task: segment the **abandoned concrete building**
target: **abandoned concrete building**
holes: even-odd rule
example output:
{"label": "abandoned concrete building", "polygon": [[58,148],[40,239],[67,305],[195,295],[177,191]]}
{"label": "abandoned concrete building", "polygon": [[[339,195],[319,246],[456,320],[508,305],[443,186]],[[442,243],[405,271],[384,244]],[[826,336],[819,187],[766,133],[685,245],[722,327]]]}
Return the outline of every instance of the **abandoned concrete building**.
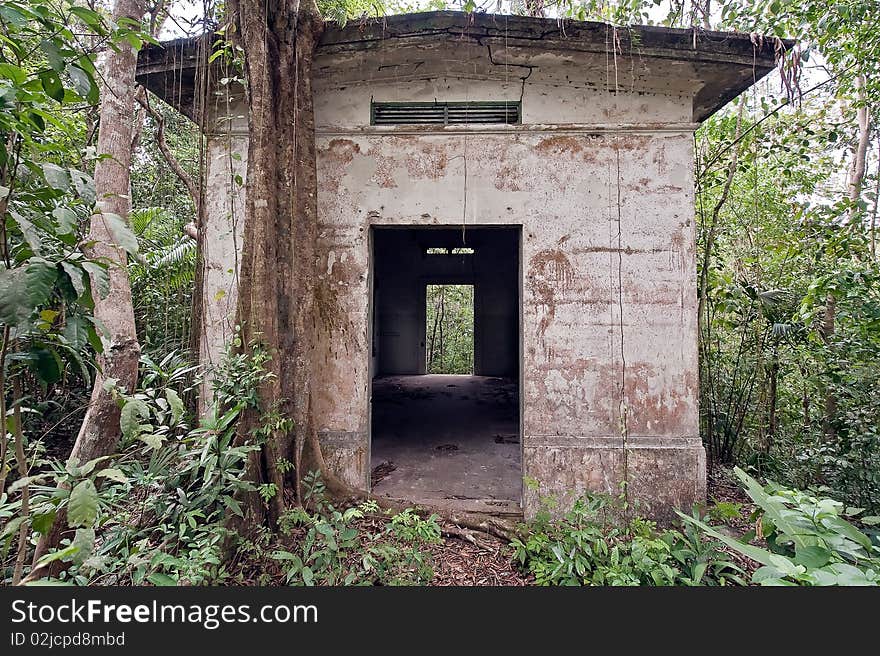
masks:
{"label": "abandoned concrete building", "polygon": [[[333,318],[320,337],[328,355],[316,376],[319,434],[329,463],[351,484],[393,497],[486,512],[534,514],[543,494],[567,499],[585,490],[616,493],[623,479],[644,510],[660,517],[705,496],[705,457],[698,426],[697,297],[694,208],[694,132],[700,123],[775,67],[777,44],[738,34],[646,27],[616,30],[604,24],[430,11],[326,29],[316,54],[314,92],[319,182],[319,292],[333,303]],[[201,358],[215,364],[234,327],[237,250],[241,248],[248,127],[242,87],[205,64],[199,38],[142,50],[137,77],[147,88],[203,126],[207,145]],[[426,287],[446,284],[473,285],[473,360],[471,375],[426,374]]]}

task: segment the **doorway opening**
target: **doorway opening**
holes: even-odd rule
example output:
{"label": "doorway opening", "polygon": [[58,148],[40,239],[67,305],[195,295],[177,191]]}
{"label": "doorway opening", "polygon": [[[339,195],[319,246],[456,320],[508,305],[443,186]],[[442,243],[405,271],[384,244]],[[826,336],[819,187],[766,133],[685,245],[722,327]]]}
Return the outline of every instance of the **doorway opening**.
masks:
{"label": "doorway opening", "polygon": [[426,327],[425,346],[426,358],[426,374],[463,374],[470,375],[474,373],[474,286],[458,284],[448,285],[428,284],[426,288]]}
{"label": "doorway opening", "polygon": [[376,227],[372,229],[371,432],[371,482],[374,493],[411,502],[429,503],[480,512],[519,512],[522,490],[520,423],[520,231],[518,227],[416,228]]}

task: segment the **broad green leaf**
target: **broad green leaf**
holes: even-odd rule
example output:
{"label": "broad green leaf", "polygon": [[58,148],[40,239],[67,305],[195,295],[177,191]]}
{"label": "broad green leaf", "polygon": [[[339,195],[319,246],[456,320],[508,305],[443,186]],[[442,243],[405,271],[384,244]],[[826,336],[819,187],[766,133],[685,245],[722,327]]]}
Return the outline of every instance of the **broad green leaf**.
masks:
{"label": "broad green leaf", "polygon": [[77,553],[78,547],[72,544],[63,549],[49,553],[42,557],[37,563],[37,567],[41,567],[58,560],[63,560],[73,556]]}
{"label": "broad green leaf", "polygon": [[56,73],[61,73],[65,67],[65,62],[64,57],[56,43],[47,39],[41,41],[40,46],[46,57],[49,64]]}
{"label": "broad green leaf", "polygon": [[96,286],[99,297],[104,298],[109,292],[109,276],[105,266],[91,261],[86,261],[82,263],[82,268],[91,276],[92,286],[93,290]]}
{"label": "broad green leaf", "polygon": [[127,400],[121,411],[120,420],[121,430],[125,439],[136,439],[141,433],[141,421],[149,419],[149,409],[145,402],[139,399],[131,399]]}
{"label": "broad green leaf", "polygon": [[832,556],[832,551],[820,546],[816,545],[814,546],[802,547],[797,549],[795,558],[795,562],[811,569],[819,568],[825,566],[830,560]]}
{"label": "broad green leaf", "polygon": [[10,80],[16,85],[23,85],[27,79],[27,75],[23,69],[11,63],[0,63],[0,78]]}
{"label": "broad green leaf", "polygon": [[32,307],[37,307],[46,303],[49,299],[58,275],[58,271],[55,265],[41,258],[32,258],[30,262],[25,269],[25,276],[28,300]]}
{"label": "broad green leaf", "polygon": [[70,178],[66,170],[53,163],[44,163],[42,166],[44,176],[47,182],[52,188],[63,191],[67,189],[70,185]]}
{"label": "broad green leaf", "polygon": [[45,71],[38,76],[44,90],[49,97],[59,102],[63,102],[65,97],[65,91],[61,80],[58,74],[53,71]]}
{"label": "broad green leaf", "polygon": [[74,65],[70,65],[67,69],[67,73],[69,76],[73,85],[73,88],[80,97],[87,100],[92,101],[94,82],[91,76],[85,71],[78,66]]}
{"label": "broad green leaf", "polygon": [[84,172],[72,168],[68,170],[77,194],[87,205],[91,206],[95,204],[96,200],[96,195],[93,178]]}
{"label": "broad green leaf", "polygon": [[127,483],[129,479],[119,468],[105,468],[96,473],[96,477],[102,477],[121,483]]}
{"label": "broad green leaf", "polygon": [[714,529],[714,528],[695,518],[676,510],[676,512],[685,522],[693,524],[709,535],[720,541],[742,554],[761,564],[775,569],[776,565],[772,557],[776,555],[763,549],[739,541]]}
{"label": "broad green leaf", "polygon": [[150,433],[139,434],[138,438],[146,444],[153,450],[158,450],[162,445],[163,440],[160,436]]}
{"label": "broad green leaf", "polygon": [[58,220],[58,231],[62,234],[68,234],[74,232],[77,227],[78,221],[78,217],[74,211],[65,207],[58,207],[53,210],[52,215]]}
{"label": "broad green leaf", "polygon": [[28,218],[15,211],[11,210],[9,212],[18,225],[27,243],[35,254],[40,254],[42,249],[42,239],[38,230]]}
{"label": "broad green leaf", "polygon": [[810,546],[815,542],[815,538],[804,533],[803,528],[796,523],[801,517],[791,512],[782,500],[766,493],[760,483],[736,466],[734,470],[736,475],[744,485],[747,493],[757,505],[763,509],[765,514],[779,531],[792,541],[796,548]]}
{"label": "broad green leaf", "polygon": [[110,459],[111,456],[102,456],[88,461],[80,467],[77,476],[87,476],[95,469],[97,465],[106,460]]}
{"label": "broad green leaf", "polygon": [[88,343],[88,332],[89,324],[85,318],[79,315],[74,315],[67,317],[67,323],[64,329],[64,336],[74,350],[82,350]]}
{"label": "broad green leaf", "polygon": [[71,545],[77,547],[77,551],[73,557],[73,564],[82,564],[93,552],[95,544],[95,529],[90,527],[88,528],[81,528],[77,529]]}
{"label": "broad green leaf", "polygon": [[29,317],[33,309],[29,302],[25,277],[25,272],[23,268],[17,268],[9,270],[0,268],[0,323],[16,326]]}
{"label": "broad green leaf", "polygon": [[33,515],[31,523],[33,530],[40,534],[47,534],[55,520],[56,515],[56,511],[53,510],[46,513],[36,513]]}
{"label": "broad green leaf", "polygon": [[89,479],[85,479],[76,485],[71,491],[68,506],[68,523],[72,528],[79,527],[88,527],[93,526],[97,518],[98,500],[98,492],[93,482]]}
{"label": "broad green leaf", "polygon": [[871,541],[869,537],[859,531],[851,524],[842,518],[834,516],[821,519],[821,524],[825,527],[857,543],[869,551],[871,548]]}
{"label": "broad green leaf", "polygon": [[36,474],[29,476],[21,477],[8,486],[7,491],[10,493],[14,492],[26,486],[33,484],[39,484],[43,483],[45,479],[45,475],[41,474]]}
{"label": "broad green leaf", "polygon": [[40,380],[48,385],[56,382],[61,379],[64,367],[59,354],[53,347],[44,345],[37,344],[28,351],[28,360],[33,371],[38,375]]}
{"label": "broad green leaf", "polygon": [[79,298],[82,296],[86,289],[83,280],[83,271],[71,263],[66,261],[61,261],[61,267],[68,276]]}
{"label": "broad green leaf", "polygon": [[116,214],[107,212],[103,212],[101,215],[106,222],[117,244],[127,252],[133,255],[138,253],[138,243],[136,237],[122,217]]}
{"label": "broad green leaf", "polygon": [[174,424],[178,423],[184,412],[184,405],[176,391],[170,388],[166,388],[165,394],[172,412],[172,419]]}
{"label": "broad green leaf", "polygon": [[22,524],[24,524],[27,519],[28,518],[19,516],[12,519],[4,526],[2,533],[0,533],[0,541],[4,540],[9,537],[17,533]]}
{"label": "broad green leaf", "polygon": [[166,574],[157,572],[150,574],[145,578],[156,586],[166,587],[167,586],[177,586],[177,580]]}

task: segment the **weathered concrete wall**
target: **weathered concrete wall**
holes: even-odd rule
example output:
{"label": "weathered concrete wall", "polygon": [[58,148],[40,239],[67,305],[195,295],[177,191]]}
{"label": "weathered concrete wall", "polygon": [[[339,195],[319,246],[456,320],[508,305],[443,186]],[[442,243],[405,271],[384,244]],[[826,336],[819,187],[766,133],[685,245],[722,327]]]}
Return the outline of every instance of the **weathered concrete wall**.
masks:
{"label": "weathered concrete wall", "polygon": [[201,364],[206,365],[206,373],[199,400],[200,410],[204,411],[211,399],[212,369],[219,364],[235,327],[239,256],[241,251],[244,222],[245,190],[248,138],[245,111],[239,99],[223,93],[218,95],[211,109],[206,136],[206,194],[204,204],[202,232],[203,276],[201,305],[202,321],[199,343]]}
{"label": "weathered concrete wall", "polygon": [[[522,430],[524,474],[541,482],[541,493],[571,494],[587,489],[615,492],[624,476],[630,481],[630,493],[659,515],[672,505],[685,506],[705,494],[704,454],[698,435],[695,261],[692,152],[692,99],[697,90],[685,63],[632,58],[609,66],[609,57],[577,52],[562,56],[446,42],[425,47],[405,47],[318,56],[315,90],[319,180],[319,323],[321,327],[315,405],[320,433],[331,462],[352,484],[369,485],[369,378],[377,357],[370,353],[370,230],[371,226],[522,225]],[[369,127],[369,100],[522,100],[523,126]],[[537,494],[528,490],[522,498],[527,515],[536,510]]]}

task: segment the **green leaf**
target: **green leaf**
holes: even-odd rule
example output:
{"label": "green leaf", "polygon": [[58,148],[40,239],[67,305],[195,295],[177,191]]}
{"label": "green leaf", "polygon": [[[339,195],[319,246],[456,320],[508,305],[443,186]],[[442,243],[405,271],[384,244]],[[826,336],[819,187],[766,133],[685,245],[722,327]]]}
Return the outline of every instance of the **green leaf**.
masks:
{"label": "green leaf", "polygon": [[0,534],[0,541],[1,541],[17,533],[22,524],[28,519],[20,516],[12,519],[7,523]]}
{"label": "green leaf", "polygon": [[741,542],[716,530],[703,522],[681,512],[676,509],[676,513],[686,522],[694,525],[712,537],[719,540],[740,553],[763,565],[770,567],[775,568],[776,566],[772,557],[775,555],[763,549],[747,544]]}
{"label": "green leaf", "polygon": [[62,82],[58,74],[53,71],[45,71],[39,75],[42,86],[48,96],[54,100],[61,102],[64,100],[65,92]]}
{"label": "green leaf", "polygon": [[41,567],[58,560],[63,560],[73,556],[77,553],[78,547],[72,544],[63,549],[47,554],[40,559],[35,567]]}
{"label": "green leaf", "polygon": [[105,468],[96,473],[96,477],[102,477],[121,483],[127,483],[129,480],[127,476],[118,468]]}
{"label": "green leaf", "polygon": [[149,417],[149,409],[146,403],[139,399],[132,398],[127,401],[121,410],[120,423],[124,439],[133,439],[138,437],[142,433],[141,424],[141,420],[147,420]]}
{"label": "green leaf", "polygon": [[32,258],[30,262],[25,269],[25,278],[29,304],[33,307],[37,307],[46,303],[49,299],[58,275],[58,271],[55,265],[41,258]]}
{"label": "green leaf", "polygon": [[178,423],[184,412],[184,405],[176,391],[168,387],[165,391],[165,395],[172,412],[172,419],[174,424]]}
{"label": "green leaf", "polygon": [[83,563],[93,552],[95,544],[95,532],[94,528],[78,528],[71,545],[77,547],[77,551],[74,555],[73,559],[73,563],[78,565]]}
{"label": "green leaf", "polygon": [[177,585],[177,580],[166,574],[157,572],[150,574],[145,578],[156,586],[164,587]]}
{"label": "green leaf", "polygon": [[136,237],[122,217],[116,214],[103,211],[102,215],[115,239],[116,243],[127,252],[133,255],[138,253],[138,243]]}
{"label": "green leaf", "polygon": [[63,55],[55,42],[45,39],[41,41],[40,46],[46,57],[49,64],[56,73],[61,73],[65,67],[65,60]]}
{"label": "green leaf", "polygon": [[102,299],[109,293],[109,276],[107,272],[106,267],[98,263],[90,261],[86,261],[82,263],[83,270],[90,274],[93,287],[97,287],[97,292]]}
{"label": "green leaf", "polygon": [[44,176],[48,184],[54,189],[64,191],[70,186],[71,180],[66,170],[56,164],[50,163],[43,163],[42,168]]}
{"label": "green leaf", "polygon": [[75,65],[68,66],[67,72],[72,82],[74,91],[82,98],[92,102],[95,100],[93,90],[96,88],[92,76],[81,68]]}
{"label": "green leaf", "polygon": [[78,217],[74,211],[65,207],[58,207],[53,210],[52,215],[58,220],[58,230],[60,234],[70,234],[76,230],[78,223]]}
{"label": "green leaf", "polygon": [[31,523],[33,530],[40,534],[47,535],[56,518],[56,510],[45,513],[35,513],[32,518]]}
{"label": "green leaf", "polygon": [[157,450],[162,447],[163,440],[160,436],[150,433],[144,433],[137,437],[153,450]]}
{"label": "green leaf", "polygon": [[93,178],[84,172],[72,168],[68,170],[77,194],[87,205],[91,206],[95,204],[96,200],[96,195]]}
{"label": "green leaf", "polygon": [[16,85],[23,85],[27,79],[27,75],[24,70],[17,66],[9,63],[0,63],[0,78],[11,80]]}
{"label": "green leaf", "polygon": [[78,297],[82,296],[86,289],[83,279],[83,271],[71,263],[66,261],[61,261],[61,267],[68,276],[73,287]]}
{"label": "green leaf", "polygon": [[24,268],[18,268],[9,270],[0,268],[0,323],[16,326],[22,322],[30,316],[32,309],[27,297],[27,289]]}
{"label": "green leaf", "polygon": [[795,544],[795,548],[811,546],[815,540],[805,535],[800,526],[795,523],[799,517],[790,512],[781,498],[769,495],[760,484],[737,466],[734,470],[736,475],[744,485],[747,493],[757,505],[761,507],[776,528]]}
{"label": "green leaf", "polygon": [[67,323],[64,329],[64,336],[72,348],[78,351],[82,350],[88,343],[88,333],[89,323],[84,317],[75,314],[67,317]]}
{"label": "green leaf", "polygon": [[53,347],[36,345],[28,351],[30,367],[39,377],[41,381],[47,384],[51,384],[56,382],[61,379],[64,367],[60,356]]}
{"label": "green leaf", "polygon": [[89,479],[85,479],[76,485],[71,491],[68,505],[68,524],[72,527],[77,527],[81,526],[88,527],[92,526],[95,522],[97,518],[98,500],[98,492],[93,482]]}
{"label": "green leaf", "polygon": [[17,212],[10,210],[9,212],[18,225],[27,243],[35,254],[40,254],[42,246],[42,241],[38,231],[31,221]]}
{"label": "green leaf", "polygon": [[830,560],[832,556],[832,551],[820,546],[816,545],[815,546],[801,547],[796,550],[795,562],[811,569],[819,568],[825,566]]}

